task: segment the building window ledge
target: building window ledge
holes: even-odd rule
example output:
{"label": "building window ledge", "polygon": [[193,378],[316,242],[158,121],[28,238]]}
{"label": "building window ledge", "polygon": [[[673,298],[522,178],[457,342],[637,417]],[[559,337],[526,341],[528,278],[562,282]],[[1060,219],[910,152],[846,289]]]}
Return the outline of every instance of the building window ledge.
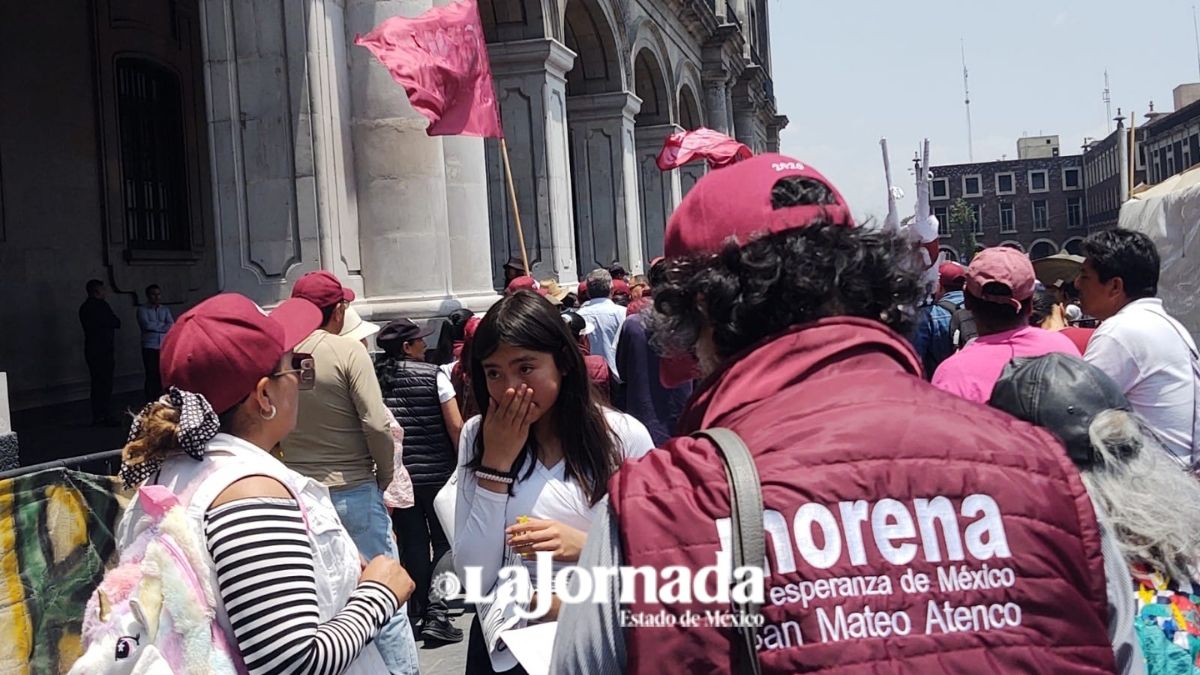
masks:
{"label": "building window ledge", "polygon": [[193,264],[201,260],[202,255],[199,251],[185,250],[150,250],[126,249],[123,254],[125,262],[132,265],[147,264]]}

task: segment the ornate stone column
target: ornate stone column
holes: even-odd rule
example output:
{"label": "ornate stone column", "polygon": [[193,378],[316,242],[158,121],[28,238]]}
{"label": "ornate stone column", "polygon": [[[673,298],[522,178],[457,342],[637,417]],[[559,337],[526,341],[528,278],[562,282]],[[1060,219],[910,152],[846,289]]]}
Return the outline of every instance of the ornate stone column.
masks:
{"label": "ornate stone column", "polygon": [[494,289],[491,266],[487,264],[491,256],[491,239],[489,223],[488,179],[485,161],[485,139],[469,137],[443,137],[443,151],[445,162],[446,196],[450,256],[451,292],[460,303],[476,311],[486,308],[498,297]]}
{"label": "ornate stone column", "polygon": [[788,125],[789,121],[788,117],[784,115],[775,115],[771,123],[767,125],[766,144],[766,151],[776,153],[780,152],[780,135],[782,130]]}
{"label": "ornate stone column", "polygon": [[[446,172],[443,138],[426,136],[427,120],[411,108],[405,92],[367,50],[351,47],[348,55],[356,195],[359,219],[359,239],[362,262],[364,317],[388,318],[400,315],[426,316],[452,308]],[[400,14],[412,16],[432,6],[429,1],[381,2],[373,0],[349,0],[346,7],[346,35],[368,32],[383,19]]]}
{"label": "ornate stone column", "polygon": [[639,126],[636,130],[641,193],[641,223],[643,231],[644,254],[648,260],[663,254],[663,240],[666,223],[682,197],[681,170],[661,171],[657,165],[657,157],[667,136],[682,129],[674,124],[649,126]]}
{"label": "ornate stone column", "polygon": [[723,70],[705,70],[702,75],[704,94],[705,116],[708,121],[708,127],[712,129],[728,135],[732,133],[729,112],[729,74]]}
{"label": "ornate stone column", "polygon": [[576,232],[578,238],[579,272],[581,276],[597,267],[606,267],[618,259],[631,271],[640,271],[643,265],[635,125],[635,118],[642,101],[630,91],[570,97],[567,102],[572,146],[572,164],[574,169]]}
{"label": "ornate stone column", "polygon": [[[567,121],[566,73],[574,62],[576,54],[554,39],[534,39],[488,45],[519,203],[525,241],[533,274],[539,278],[551,276],[570,281],[577,279]],[[488,200],[491,226],[490,264],[495,285],[502,286],[502,266],[511,255],[519,255],[519,245],[498,142],[487,141]]]}
{"label": "ornate stone column", "polygon": [[[337,153],[330,146],[339,130],[326,124],[339,115],[326,88],[345,76],[330,61],[326,38],[336,41],[337,3],[316,0],[260,7],[233,0],[203,0],[201,6],[204,43],[204,67],[207,78],[207,116],[212,163],[213,214],[218,250],[218,288],[243,293],[266,305],[287,297],[292,283],[302,272],[323,267],[322,252],[332,249],[331,241],[322,246],[322,218],[330,215],[331,192],[319,197],[318,176],[335,167],[317,166]],[[327,10],[334,12],[329,25],[322,18]],[[349,269],[336,269],[330,260],[327,266],[345,276]],[[255,26],[254,30],[235,30],[243,26]]]}
{"label": "ornate stone column", "polygon": [[15,469],[19,466],[19,451],[17,435],[12,430],[8,396],[7,377],[6,372],[0,372],[0,471]]}

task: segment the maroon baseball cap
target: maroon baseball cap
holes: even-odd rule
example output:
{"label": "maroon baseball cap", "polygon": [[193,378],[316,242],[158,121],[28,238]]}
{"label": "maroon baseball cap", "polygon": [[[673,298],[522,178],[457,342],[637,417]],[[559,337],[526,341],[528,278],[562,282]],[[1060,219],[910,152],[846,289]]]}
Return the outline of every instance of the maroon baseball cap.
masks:
{"label": "maroon baseball cap", "polygon": [[949,261],[945,261],[939,265],[938,271],[940,284],[944,287],[956,281],[964,278],[966,274],[965,268],[957,262]]}
{"label": "maroon baseball cap", "polygon": [[631,290],[630,286],[624,279],[614,279],[612,282],[612,291],[614,294],[619,293],[630,294]]}
{"label": "maroon baseball cap", "polygon": [[543,289],[538,281],[531,276],[523,275],[514,278],[506,287],[505,294],[510,295],[522,290],[534,291],[545,297],[547,292]]}
{"label": "maroon baseball cap", "polygon": [[246,296],[227,292],[205,300],[181,316],[165,337],[160,356],[160,373],[164,384],[203,395],[217,413],[226,412],[247,396],[261,378],[275,371],[282,356],[321,325],[321,310],[307,299],[295,298],[284,301],[269,314]]}
{"label": "maroon baseball cap", "polygon": [[336,304],[343,301],[350,302],[356,298],[354,291],[343,286],[335,275],[324,270],[305,273],[295,284],[291,294],[293,298],[301,298],[307,300],[322,309]]}
{"label": "maroon baseball cap", "polygon": [[[756,156],[730,166],[709,172],[691,189],[673,213],[666,228],[664,247],[667,258],[718,252],[730,237],[745,245],[755,234],[771,234],[804,227],[822,217],[833,223],[849,226],[855,225],[850,210],[840,192],[814,168],[790,157],[771,153]],[[772,191],[780,179],[802,177],[815,180],[830,188],[835,203],[795,206],[777,209],[772,206]]]}
{"label": "maroon baseball cap", "polygon": [[[1032,264],[1027,254],[1015,249],[1001,246],[983,249],[972,259],[966,271],[966,290],[973,296],[985,301],[1002,304],[1011,304],[1020,310],[1021,302],[1032,297],[1035,289],[1036,277]],[[998,284],[1008,289],[1008,293],[985,293],[985,287],[992,284]]]}

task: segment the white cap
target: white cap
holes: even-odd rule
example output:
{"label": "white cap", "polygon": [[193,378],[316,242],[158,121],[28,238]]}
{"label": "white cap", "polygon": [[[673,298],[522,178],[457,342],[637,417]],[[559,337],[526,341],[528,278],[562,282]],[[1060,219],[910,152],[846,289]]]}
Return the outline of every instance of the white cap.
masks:
{"label": "white cap", "polygon": [[348,306],[345,311],[344,326],[339,335],[349,337],[355,340],[362,340],[374,335],[380,331],[380,327],[376,324],[364,321],[352,306]]}

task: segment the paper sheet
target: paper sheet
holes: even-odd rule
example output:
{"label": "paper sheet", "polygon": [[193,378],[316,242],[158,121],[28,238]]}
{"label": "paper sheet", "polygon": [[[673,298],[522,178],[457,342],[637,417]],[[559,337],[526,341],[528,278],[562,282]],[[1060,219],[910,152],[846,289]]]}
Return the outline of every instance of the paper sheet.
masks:
{"label": "paper sheet", "polygon": [[546,622],[532,625],[528,627],[504,631],[501,636],[510,651],[530,675],[550,675],[552,648],[557,628],[557,622]]}

